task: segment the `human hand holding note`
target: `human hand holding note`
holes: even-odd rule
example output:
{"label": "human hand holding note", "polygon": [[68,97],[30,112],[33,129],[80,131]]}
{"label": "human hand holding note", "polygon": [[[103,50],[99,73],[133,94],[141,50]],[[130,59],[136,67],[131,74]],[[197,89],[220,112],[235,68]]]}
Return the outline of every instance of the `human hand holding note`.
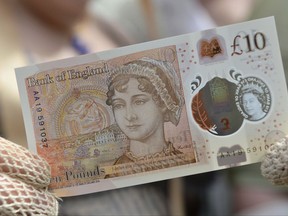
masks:
{"label": "human hand holding note", "polygon": [[288,186],[288,138],[286,137],[276,142],[270,147],[266,153],[264,158],[261,164],[261,171],[263,176],[272,183],[276,185],[284,185]]}
{"label": "human hand holding note", "polygon": [[26,149],[18,145],[0,137],[0,214],[3,215],[49,215],[53,216],[57,215],[58,209],[58,202],[54,195],[53,195],[47,190],[50,179],[50,168],[46,161],[39,156],[32,154]]}

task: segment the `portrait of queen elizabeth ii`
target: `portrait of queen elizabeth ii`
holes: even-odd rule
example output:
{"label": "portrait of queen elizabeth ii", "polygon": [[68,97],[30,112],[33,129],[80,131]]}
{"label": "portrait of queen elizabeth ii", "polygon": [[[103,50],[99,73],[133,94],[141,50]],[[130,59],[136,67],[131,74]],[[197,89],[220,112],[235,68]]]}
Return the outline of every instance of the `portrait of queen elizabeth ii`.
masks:
{"label": "portrait of queen elizabeth ii", "polygon": [[266,97],[262,89],[256,86],[251,85],[242,89],[242,91],[240,95],[241,100],[243,109],[248,116],[248,119],[252,121],[256,121],[261,119],[265,117],[267,113],[263,111],[266,104]]}

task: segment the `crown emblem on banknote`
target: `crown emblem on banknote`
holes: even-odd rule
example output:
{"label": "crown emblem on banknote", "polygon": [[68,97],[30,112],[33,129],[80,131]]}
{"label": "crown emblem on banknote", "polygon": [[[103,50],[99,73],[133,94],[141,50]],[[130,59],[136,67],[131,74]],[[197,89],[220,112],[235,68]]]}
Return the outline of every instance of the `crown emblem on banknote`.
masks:
{"label": "crown emblem on banknote", "polygon": [[265,93],[264,92],[263,90],[258,84],[254,83],[250,83],[245,85],[242,87],[242,92],[244,92],[254,90],[261,94]]}
{"label": "crown emblem on banknote", "polygon": [[212,58],[213,57],[218,54],[220,54],[224,51],[221,50],[223,50],[220,44],[220,43],[217,38],[212,38],[210,42],[206,40],[205,39],[201,40],[200,45],[200,53],[201,57],[203,57],[207,56]]}

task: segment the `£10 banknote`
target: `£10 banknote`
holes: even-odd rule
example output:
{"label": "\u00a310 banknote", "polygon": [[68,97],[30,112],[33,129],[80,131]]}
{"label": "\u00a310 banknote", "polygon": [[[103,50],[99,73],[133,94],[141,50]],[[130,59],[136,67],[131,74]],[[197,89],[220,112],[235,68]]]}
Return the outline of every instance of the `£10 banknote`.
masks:
{"label": "\u00a310 banknote", "polygon": [[275,25],[273,17],[257,20],[164,39],[103,52],[34,65],[16,69],[16,73],[24,116],[29,148],[47,160],[51,167],[52,176],[49,188],[59,196],[69,196],[107,190],[243,165],[258,162],[273,142],[282,137],[288,132],[288,119],[287,108],[288,100],[286,86]]}

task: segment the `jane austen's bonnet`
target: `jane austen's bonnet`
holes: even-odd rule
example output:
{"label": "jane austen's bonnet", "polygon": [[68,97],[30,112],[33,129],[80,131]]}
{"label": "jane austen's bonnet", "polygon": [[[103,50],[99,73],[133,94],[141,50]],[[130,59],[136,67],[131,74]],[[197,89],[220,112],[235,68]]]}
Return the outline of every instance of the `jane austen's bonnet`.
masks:
{"label": "jane austen's bonnet", "polygon": [[170,62],[151,59],[146,57],[128,63],[120,67],[113,70],[112,74],[109,80],[113,80],[116,76],[127,75],[131,74],[145,77],[149,79],[157,91],[160,97],[166,106],[167,110],[168,117],[167,121],[171,121],[175,125],[177,125],[180,119],[182,107],[184,102],[181,93],[180,81],[178,76],[173,66]]}

